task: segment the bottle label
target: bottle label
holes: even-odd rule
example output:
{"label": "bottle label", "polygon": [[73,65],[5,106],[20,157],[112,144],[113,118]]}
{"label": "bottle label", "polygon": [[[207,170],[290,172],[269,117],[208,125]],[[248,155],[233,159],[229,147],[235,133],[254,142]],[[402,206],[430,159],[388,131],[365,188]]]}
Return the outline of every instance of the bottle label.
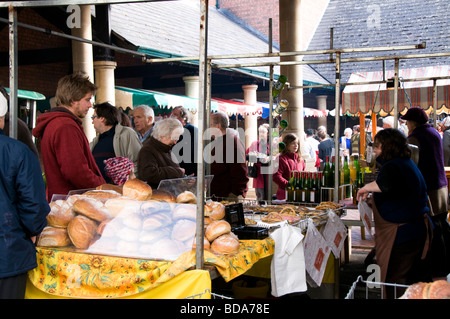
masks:
{"label": "bottle label", "polygon": [[314,203],[315,201],[315,191],[311,191],[310,194],[310,202]]}

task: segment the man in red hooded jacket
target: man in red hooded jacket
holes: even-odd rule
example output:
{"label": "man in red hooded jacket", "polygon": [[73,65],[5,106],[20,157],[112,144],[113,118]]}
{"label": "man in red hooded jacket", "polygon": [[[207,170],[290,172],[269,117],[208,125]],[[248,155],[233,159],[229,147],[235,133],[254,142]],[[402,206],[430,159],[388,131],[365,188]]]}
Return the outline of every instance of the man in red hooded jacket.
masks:
{"label": "man in red hooded jacket", "polygon": [[82,126],[82,120],[87,114],[89,109],[92,105],[91,100],[96,91],[96,87],[87,77],[80,73],[64,76],[59,80],[56,92],[56,107],[41,115],[37,120],[37,124],[32,133],[36,137],[41,139],[41,151],[47,182],[47,200],[51,201],[53,194],[67,194],[71,190],[93,188],[105,183],[103,178],[95,162]]}

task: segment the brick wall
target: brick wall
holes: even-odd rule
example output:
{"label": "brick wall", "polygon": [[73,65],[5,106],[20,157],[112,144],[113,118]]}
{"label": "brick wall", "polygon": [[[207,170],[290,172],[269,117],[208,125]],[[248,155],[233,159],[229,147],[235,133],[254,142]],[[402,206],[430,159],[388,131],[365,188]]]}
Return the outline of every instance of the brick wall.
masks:
{"label": "brick wall", "polygon": [[[18,85],[20,89],[40,92],[48,97],[55,95],[56,86],[58,79],[71,72],[72,68],[71,60],[66,62],[37,64],[32,64],[28,65],[26,62],[19,59],[18,78]],[[70,55],[71,49],[70,40],[55,36],[50,36],[38,31],[31,30],[23,27],[18,27],[18,50],[35,50],[55,48],[67,48]],[[49,29],[60,32],[54,26],[44,19],[33,10],[29,8],[25,8],[18,13],[18,21],[26,24]],[[0,30],[0,50],[7,53],[9,49],[9,36],[8,27],[6,26]],[[2,61],[2,66],[0,66],[0,84],[9,88],[9,72],[8,61]]]}

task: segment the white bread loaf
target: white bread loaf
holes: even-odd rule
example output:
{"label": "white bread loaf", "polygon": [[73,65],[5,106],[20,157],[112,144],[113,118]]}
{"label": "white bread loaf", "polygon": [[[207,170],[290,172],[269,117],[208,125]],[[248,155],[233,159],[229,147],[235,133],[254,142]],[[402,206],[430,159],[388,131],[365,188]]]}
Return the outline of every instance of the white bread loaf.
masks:
{"label": "white bread loaf", "polygon": [[212,242],[218,237],[222,235],[227,234],[231,232],[231,226],[227,221],[223,220],[218,220],[220,221],[211,221],[211,222],[206,229],[205,234],[206,238],[211,242]]}
{"label": "white bread loaf", "polygon": [[108,210],[101,201],[94,198],[87,197],[83,198],[80,198],[74,202],[73,206],[73,210],[77,213],[81,214],[91,219],[96,221],[101,222],[108,219],[111,219],[111,215]]}
{"label": "white bread loaf", "polygon": [[138,179],[132,179],[130,180],[129,180],[124,183],[122,192],[123,196],[129,197],[129,198],[138,200],[143,201],[152,196],[152,188],[146,183]]}
{"label": "white bread loaf", "polygon": [[62,200],[58,200],[50,203],[51,210],[47,217],[48,226],[66,228],[70,221],[74,218],[76,214],[72,209],[72,205],[71,205],[66,201]]}
{"label": "white bread loaf", "polygon": [[72,243],[69,238],[66,228],[61,228],[46,226],[38,237],[37,246],[46,247],[63,247],[71,245]]}
{"label": "white bread loaf", "polygon": [[219,255],[232,255],[238,252],[239,250],[239,241],[236,237],[231,234],[226,234],[221,236],[220,236],[214,240],[211,244],[211,250],[215,253]]}

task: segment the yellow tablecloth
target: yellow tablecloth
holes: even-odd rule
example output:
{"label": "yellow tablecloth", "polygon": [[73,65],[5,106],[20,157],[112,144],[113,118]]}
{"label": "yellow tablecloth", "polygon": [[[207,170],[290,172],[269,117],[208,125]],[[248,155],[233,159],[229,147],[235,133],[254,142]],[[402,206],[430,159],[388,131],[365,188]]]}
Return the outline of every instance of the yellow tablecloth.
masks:
{"label": "yellow tablecloth", "polygon": [[[199,272],[185,271],[195,265],[195,251],[186,252],[173,262],[163,261],[156,261],[79,253],[49,248],[37,248],[38,267],[28,273],[31,287],[27,288],[27,298],[39,297],[37,291],[54,296],[74,298],[120,298],[134,296],[145,293],[166,284],[170,291],[170,284],[180,279],[180,273],[184,276],[186,287],[190,287],[194,281],[198,280]],[[272,255],[274,250],[274,243],[272,239],[268,238],[263,240],[241,240],[239,253],[233,256],[217,256],[208,251],[203,252],[205,264],[214,265],[225,281],[229,281],[246,272],[255,263],[262,258]],[[187,297],[199,293],[199,291],[189,291]],[[204,284],[200,291],[201,292],[208,288],[208,284]],[[153,298],[165,298],[153,293]],[[210,289],[209,273],[208,280]],[[165,291],[163,287],[159,289]]]}

